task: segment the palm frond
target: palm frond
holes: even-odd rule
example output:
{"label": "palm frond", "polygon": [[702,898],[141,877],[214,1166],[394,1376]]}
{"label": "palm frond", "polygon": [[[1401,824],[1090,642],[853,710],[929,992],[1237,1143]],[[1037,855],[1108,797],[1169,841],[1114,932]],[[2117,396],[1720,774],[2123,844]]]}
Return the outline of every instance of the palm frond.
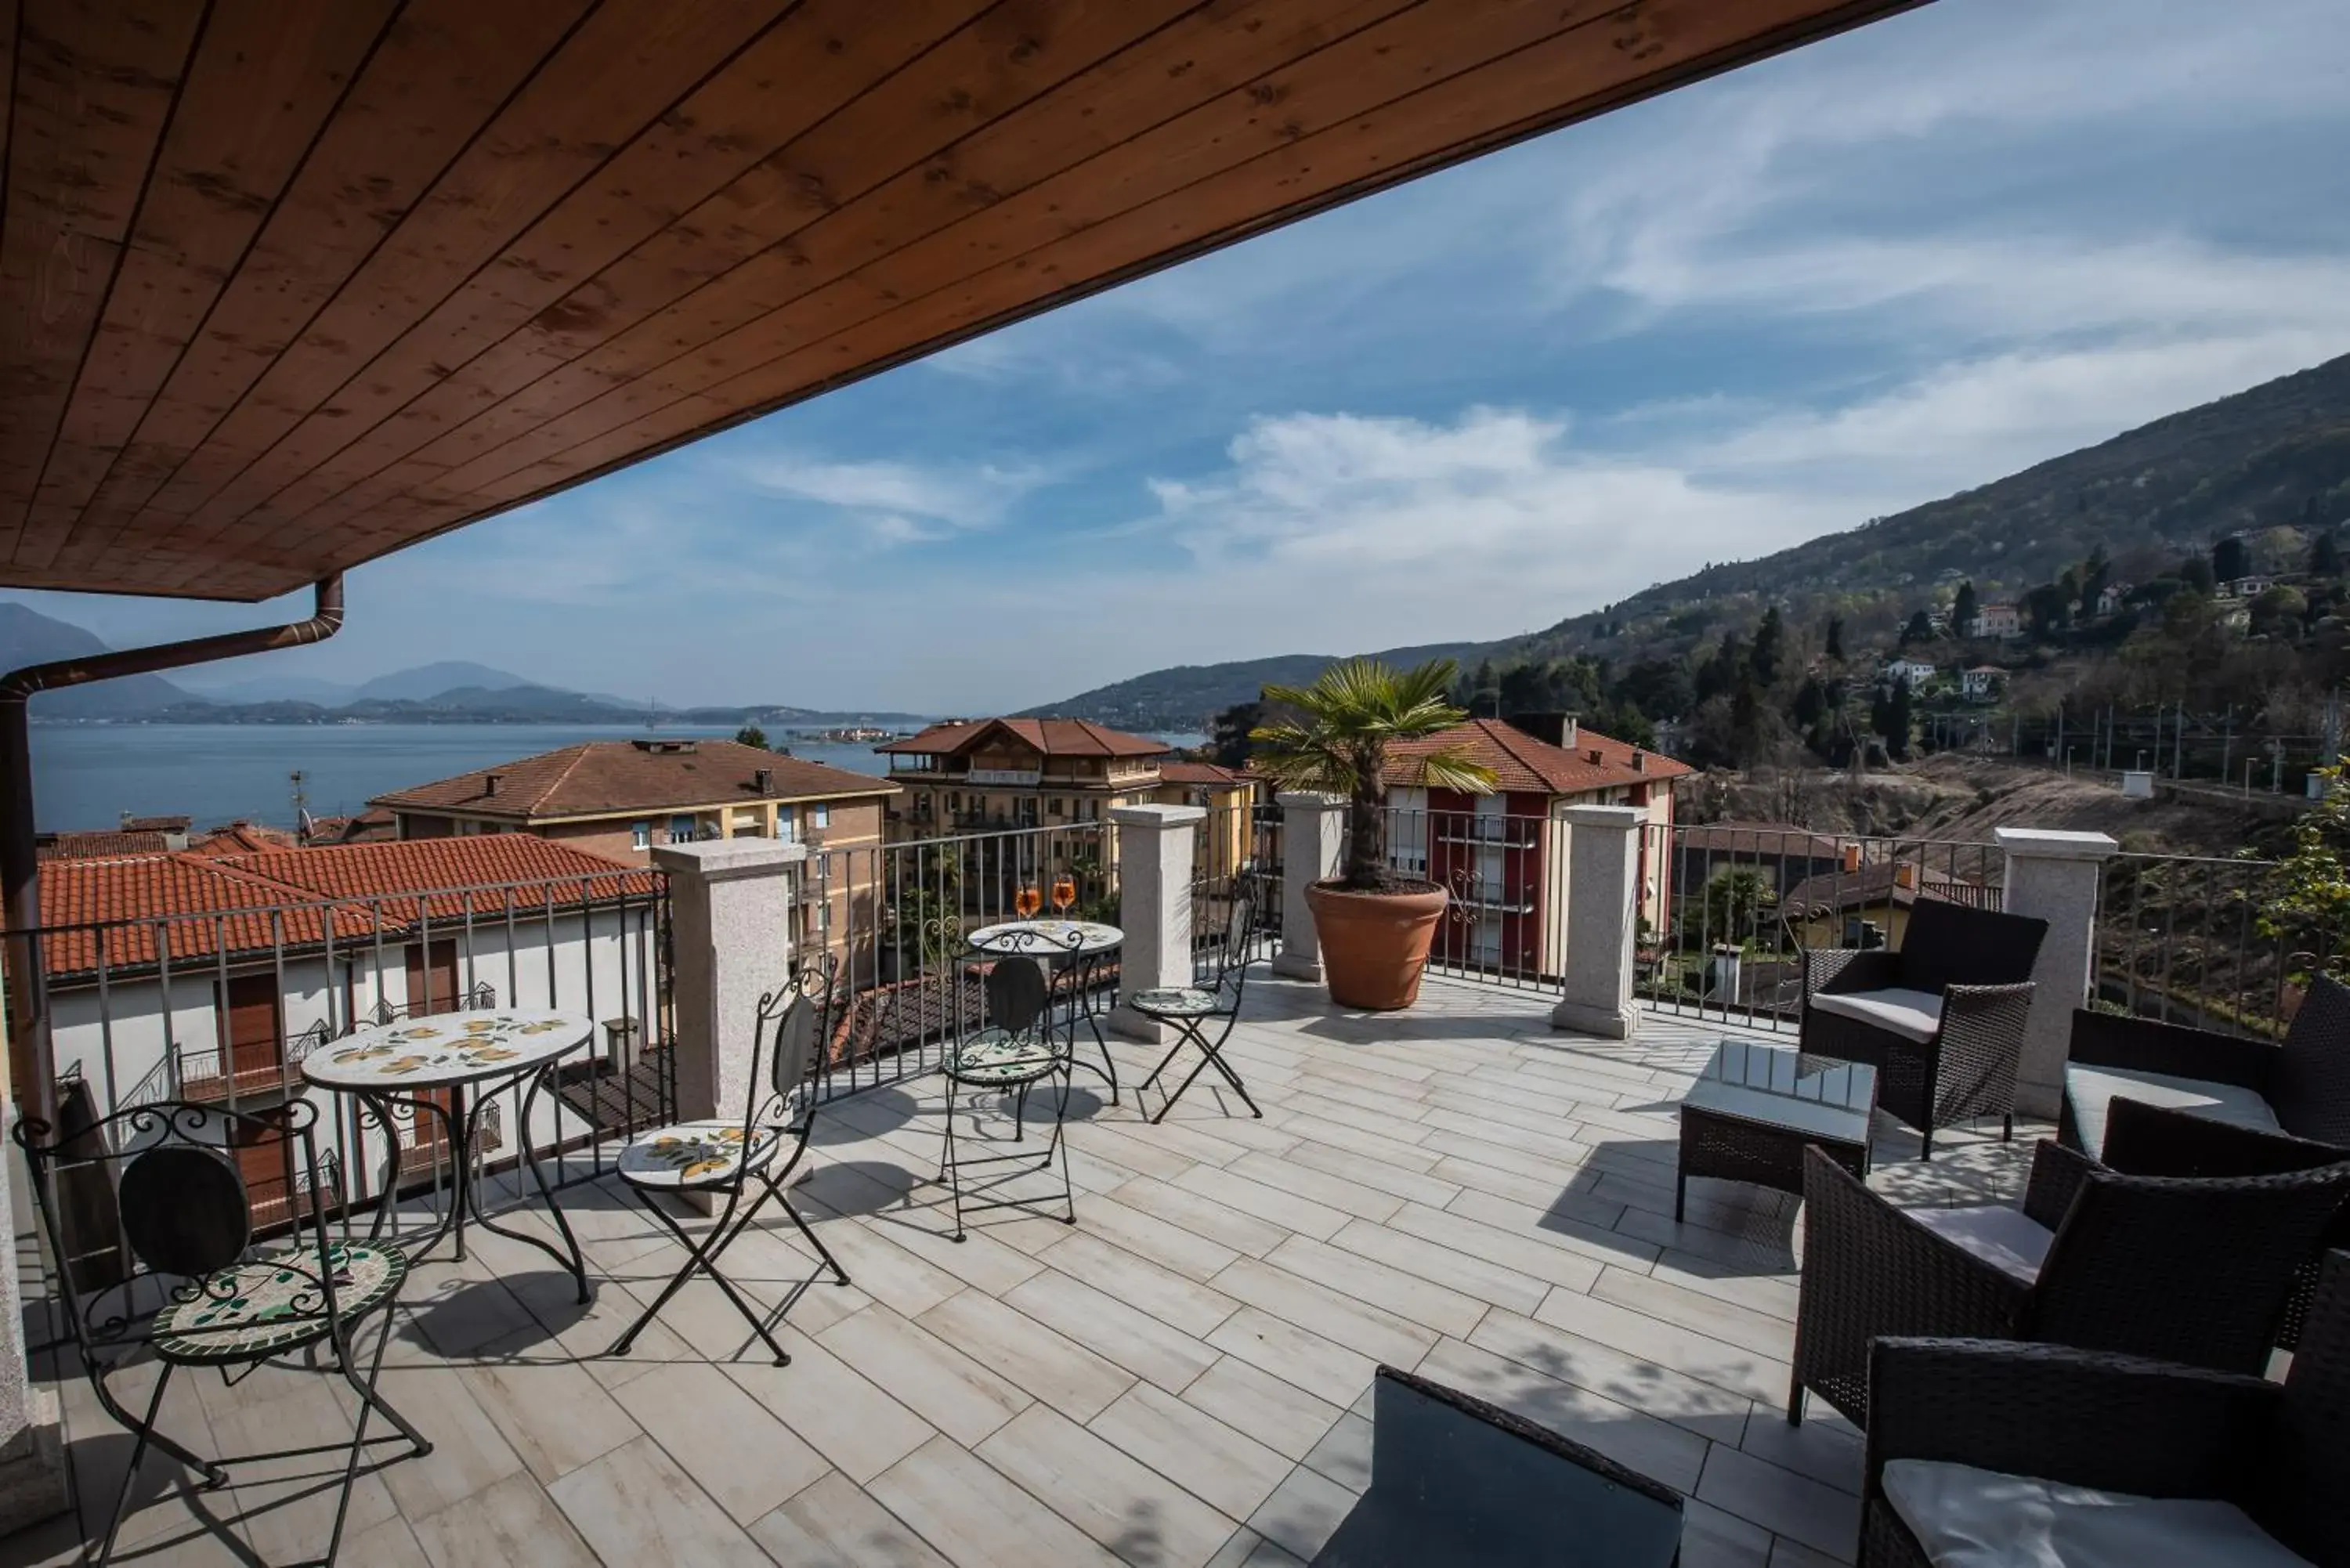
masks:
{"label": "palm frond", "polygon": [[1463,747],[1447,747],[1409,760],[1411,768],[1418,775],[1415,782],[1422,787],[1451,790],[1471,794],[1482,794],[1493,792],[1498,779],[1492,769],[1474,759]]}

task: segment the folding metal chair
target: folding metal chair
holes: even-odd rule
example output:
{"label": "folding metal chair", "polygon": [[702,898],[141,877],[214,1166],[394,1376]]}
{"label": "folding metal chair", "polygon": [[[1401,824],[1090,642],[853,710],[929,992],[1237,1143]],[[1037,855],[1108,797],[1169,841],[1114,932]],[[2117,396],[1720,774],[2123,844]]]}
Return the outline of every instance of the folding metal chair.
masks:
{"label": "folding metal chair", "polygon": [[[1051,987],[1043,967],[1036,960],[971,954],[960,961],[966,965],[989,964],[983,986],[986,1023],[958,1036],[941,1068],[946,1082],[946,1123],[939,1181],[951,1187],[955,1214],[954,1241],[965,1241],[964,1215],[1004,1208],[1032,1208],[1038,1199],[1014,1198],[967,1202],[962,1172],[971,1168],[1032,1161],[1038,1170],[1048,1170],[1056,1153],[1062,1158],[1066,1223],[1075,1224],[1074,1196],[1062,1133],[1073,1079],[1075,1018],[1070,1018],[1067,1040],[1055,1038],[1050,1007]],[[1024,1112],[1030,1088],[1055,1075],[1060,1081],[1052,1135],[1041,1157],[1024,1151],[978,1156],[958,1156],[954,1126],[957,1086],[1008,1093],[1014,1100],[1013,1143],[1024,1141]]]}
{"label": "folding metal chair", "polygon": [[1256,894],[1244,877],[1236,879],[1227,927],[1212,973],[1204,984],[1144,990],[1128,999],[1128,1005],[1138,1014],[1176,1028],[1178,1038],[1137,1092],[1139,1106],[1143,1092],[1157,1083],[1186,1045],[1195,1048],[1201,1057],[1149,1121],[1159,1122],[1206,1068],[1212,1067],[1259,1118],[1263,1116],[1237,1073],[1221,1054],[1238,1019],[1254,944]]}
{"label": "folding metal chair", "polygon": [[[775,1337],[769,1319],[780,1319],[799,1291],[771,1314],[758,1309],[718,1269],[719,1259],[772,1202],[777,1203],[841,1286],[849,1277],[789,1200],[783,1188],[806,1153],[816,1112],[823,1073],[831,971],[829,957],[806,968],[784,992],[762,995],[758,1004],[754,1060],[741,1120],[712,1118],[659,1128],[634,1138],[620,1154],[617,1173],[687,1250],[688,1258],[658,1295],[614,1343],[609,1354],[625,1356],[642,1330],[696,1273],[708,1274],[772,1352],[775,1366],[789,1366],[790,1357]],[[725,1201],[699,1241],[660,1200],[663,1195],[722,1194]]]}
{"label": "folding metal chair", "polygon": [[[345,1452],[336,1517],[320,1563],[335,1561],[372,1416],[380,1413],[407,1443],[415,1458],[432,1447],[376,1389],[397,1293],[411,1271],[406,1254],[390,1242],[330,1239],[315,1137],[317,1105],[305,1097],[255,1115],[192,1101],[148,1103],[67,1128],[63,1137],[28,1118],[16,1132],[27,1158],[71,1331],[99,1405],[136,1438],[96,1560],[109,1563],[142,1463],[155,1448],[203,1475],[207,1490],[231,1485],[232,1467]],[[207,1459],[157,1429],[166,1391],[180,1368],[217,1367],[228,1383],[266,1363],[341,1376],[359,1397],[351,1441]],[[255,1203],[244,1173],[249,1167],[273,1170],[283,1199],[262,1202],[265,1220],[281,1207],[290,1235],[265,1250],[254,1244]],[[142,1411],[133,1413],[109,1384],[148,1355],[160,1365]],[[363,1372],[352,1343],[363,1319],[380,1311],[383,1321]],[[324,1345],[331,1359],[288,1359]]]}

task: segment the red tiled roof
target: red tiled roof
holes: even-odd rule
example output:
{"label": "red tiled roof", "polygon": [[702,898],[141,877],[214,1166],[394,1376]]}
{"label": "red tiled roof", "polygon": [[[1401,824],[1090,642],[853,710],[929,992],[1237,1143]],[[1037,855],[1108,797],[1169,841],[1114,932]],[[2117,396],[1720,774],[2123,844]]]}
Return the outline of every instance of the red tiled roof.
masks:
{"label": "red tiled roof", "polygon": [[1122,757],[1164,755],[1172,749],[1164,742],[1082,720],[1048,718],[957,721],[932,725],[912,737],[875,746],[880,753],[946,755],[960,752],[990,732],[1003,731],[1046,755]]}
{"label": "red tiled roof", "polygon": [[1226,767],[1213,763],[1178,760],[1166,762],[1160,766],[1160,778],[1164,783],[1229,787],[1247,784],[1253,782],[1252,775],[1243,771]]}
{"label": "red tiled roof", "polygon": [[61,832],[36,846],[36,858],[43,861],[65,858],[113,858],[168,852],[169,843],[161,831]]}
{"label": "red tiled roof", "polygon": [[106,925],[104,959],[110,971],[157,963],[167,940],[173,964],[213,960],[224,946],[229,955],[321,944],[330,919],[337,942],[371,940],[380,916],[386,933],[400,933],[427,915],[435,924],[503,915],[509,899],[520,914],[651,893],[660,878],[534,835],[499,835],[276,850],[256,855],[172,854],[114,861],[56,860],[41,866],[46,971],[53,977],[95,971],[100,953],[96,926]]}
{"label": "red tiled roof", "polygon": [[[723,740],[702,740],[676,751],[624,741],[586,742],[380,795],[369,805],[409,811],[461,810],[469,815],[531,821],[596,816],[764,800],[831,799],[847,795],[892,794],[898,787],[881,779]],[[761,791],[754,776],[760,769],[771,772],[771,787]],[[495,794],[490,794],[490,776],[497,777]]]}
{"label": "red tiled roof", "polygon": [[1494,772],[1497,790],[1570,796],[1644,783],[1667,781],[1696,771],[1688,764],[1584,728],[1579,731],[1574,749],[1554,746],[1496,719],[1474,719],[1435,735],[1389,744],[1386,782],[1391,786],[1417,787],[1421,781],[1413,759],[1456,747]]}
{"label": "red tiled roof", "polygon": [[190,841],[188,853],[209,857],[260,853],[296,846],[296,841],[293,835],[283,830],[248,822],[239,821],[208,830],[204,835]]}
{"label": "red tiled roof", "polygon": [[1815,834],[1807,829],[1785,824],[1732,821],[1684,826],[1679,830],[1678,844],[1679,848],[1764,857],[1791,857],[1837,860],[1842,853],[1840,841],[1833,836]]}

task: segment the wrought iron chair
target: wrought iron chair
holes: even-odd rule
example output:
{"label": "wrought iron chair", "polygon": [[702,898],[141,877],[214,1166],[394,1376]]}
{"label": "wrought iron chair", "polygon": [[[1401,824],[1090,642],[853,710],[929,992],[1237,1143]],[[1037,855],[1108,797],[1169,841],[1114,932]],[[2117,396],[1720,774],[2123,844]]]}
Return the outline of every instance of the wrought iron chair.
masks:
{"label": "wrought iron chair", "polygon": [[[939,1181],[951,1189],[955,1219],[954,1241],[966,1240],[965,1215],[1005,1208],[1034,1208],[1038,1199],[1009,1198],[967,1201],[962,1171],[977,1167],[1031,1162],[1040,1171],[1049,1170],[1055,1154],[1061,1158],[1066,1224],[1075,1224],[1074,1195],[1063,1131],[1074,1074],[1074,1017],[1066,1040],[1055,1037],[1050,985],[1044,966],[1035,959],[967,954],[960,961],[968,970],[985,966],[983,986],[985,1022],[980,1028],[961,1028],[941,1067],[946,1084],[945,1125]],[[1014,1098],[1014,1144],[1024,1141],[1025,1108],[1030,1089],[1048,1078],[1059,1079],[1052,1135],[1041,1157],[1024,1151],[959,1156],[954,1125],[958,1087],[1010,1094]],[[980,1190],[993,1191],[993,1181]]]}
{"label": "wrought iron chair", "polygon": [[1187,1044],[1199,1051],[1201,1059],[1149,1120],[1159,1123],[1204,1070],[1212,1066],[1257,1118],[1263,1116],[1238,1074],[1221,1054],[1238,1021],[1249,967],[1253,960],[1257,900],[1254,888],[1246,877],[1238,879],[1232,896],[1227,928],[1211,972],[1191,986],[1147,989],[1128,998],[1128,1005],[1140,1016],[1174,1027],[1179,1037],[1137,1092],[1139,1105],[1144,1090],[1157,1084]]}
{"label": "wrought iron chair", "polygon": [[[685,1248],[688,1257],[671,1280],[614,1343],[609,1354],[626,1356],[640,1333],[696,1274],[706,1274],[748,1322],[780,1367],[791,1358],[775,1337],[770,1319],[782,1317],[797,1291],[774,1314],[761,1311],[719,1270],[719,1260],[771,1201],[778,1204],[840,1286],[848,1285],[848,1276],[790,1201],[783,1188],[807,1151],[824,1075],[833,963],[827,955],[809,964],[783,990],[759,998],[744,1112],[740,1119],[711,1118],[659,1128],[633,1138],[619,1155],[616,1173]],[[690,1193],[724,1199],[698,1241],[660,1199]]]}
{"label": "wrought iron chair", "polygon": [[[27,1119],[16,1131],[28,1163],[71,1332],[99,1405],[136,1438],[97,1557],[109,1562],[141,1466],[153,1448],[202,1474],[208,1490],[229,1486],[234,1466],[346,1453],[334,1523],[319,1563],[336,1558],[372,1417],[380,1413],[394,1428],[415,1458],[432,1447],[375,1387],[393,1319],[390,1308],[411,1269],[406,1254],[391,1243],[332,1239],[326,1224],[315,1103],[304,1097],[259,1115],[200,1102],[165,1101],[138,1106],[60,1130]],[[266,1363],[342,1376],[359,1397],[351,1441],[208,1459],[157,1428],[166,1392],[180,1368],[253,1369]],[[277,1246],[258,1247],[243,1160],[268,1161],[284,1185],[289,1236]],[[151,1355],[158,1367],[142,1411],[118,1398],[109,1382]],[[362,1359],[353,1345],[366,1318],[382,1313],[372,1354]],[[287,1359],[325,1345],[329,1362]]]}

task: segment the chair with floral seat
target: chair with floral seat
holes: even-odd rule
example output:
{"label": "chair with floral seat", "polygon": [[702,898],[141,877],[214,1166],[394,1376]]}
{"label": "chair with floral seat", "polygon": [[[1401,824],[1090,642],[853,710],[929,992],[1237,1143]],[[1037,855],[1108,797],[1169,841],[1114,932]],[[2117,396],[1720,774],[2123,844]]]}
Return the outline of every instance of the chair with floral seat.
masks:
{"label": "chair with floral seat", "polygon": [[[405,1441],[410,1458],[429,1455],[432,1445],[379,1393],[377,1383],[393,1318],[390,1308],[411,1269],[399,1246],[331,1234],[325,1220],[332,1186],[320,1176],[315,1101],[303,1097],[256,1114],[202,1102],[155,1102],[53,1128],[30,1118],[18,1126],[70,1331],[100,1407],[135,1437],[131,1454],[95,1557],[108,1563],[147,1455],[157,1449],[199,1473],[207,1490],[288,1478],[248,1473],[252,1466],[332,1454],[344,1460],[335,1517],[319,1563],[335,1561],[362,1459],[372,1443]],[[181,1369],[215,1368],[233,1380],[265,1365],[341,1377],[358,1397],[350,1441],[207,1459],[158,1428],[167,1388]],[[286,1236],[268,1246],[257,1245],[250,1171],[282,1191]],[[140,1411],[120,1401],[110,1383],[150,1358],[160,1367]],[[367,1319],[382,1314],[369,1353],[358,1345]],[[368,1429],[379,1414],[396,1430],[370,1440]]]}
{"label": "chair with floral seat", "polygon": [[[626,1355],[643,1329],[696,1274],[706,1274],[747,1321],[780,1367],[791,1360],[775,1336],[772,1319],[782,1314],[758,1308],[718,1269],[720,1258],[772,1202],[779,1205],[838,1285],[848,1285],[848,1276],[783,1191],[806,1153],[821,1096],[834,962],[827,954],[809,962],[785,990],[760,997],[743,1116],[738,1120],[712,1118],[656,1129],[633,1138],[618,1158],[618,1175],[686,1249],[687,1258],[665,1286],[614,1343],[610,1355]],[[689,1196],[724,1200],[698,1241],[662,1199]]]}
{"label": "chair with floral seat", "polygon": [[[966,1240],[965,1215],[1005,1208],[1033,1209],[1038,1199],[1023,1197],[971,1199],[963,1175],[966,1170],[1012,1164],[1048,1171],[1056,1154],[1062,1164],[1064,1223],[1075,1224],[1074,1193],[1063,1136],[1074,1071],[1074,1016],[1064,1037],[1055,1035],[1050,983],[1042,962],[1029,957],[995,957],[973,952],[961,961],[966,969],[983,971],[983,1021],[976,1027],[960,1028],[941,1068],[945,1083],[945,1126],[938,1181],[950,1187],[955,1220],[954,1241]],[[1004,1095],[1013,1100],[1013,1144],[1024,1143],[1025,1110],[1030,1090],[1038,1084],[1058,1078],[1053,1131],[1041,1156],[1024,1149],[977,1155],[960,1153],[955,1127],[958,1089]],[[992,1194],[1004,1177],[993,1178],[979,1190]]]}

